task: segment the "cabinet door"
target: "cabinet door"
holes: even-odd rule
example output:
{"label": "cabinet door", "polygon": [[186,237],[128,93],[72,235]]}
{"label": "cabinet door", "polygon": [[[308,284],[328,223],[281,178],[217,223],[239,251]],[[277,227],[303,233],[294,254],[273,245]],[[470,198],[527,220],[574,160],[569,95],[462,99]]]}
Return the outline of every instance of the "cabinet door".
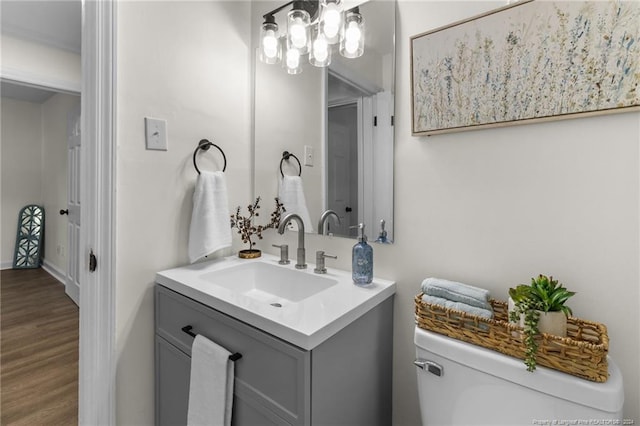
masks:
{"label": "cabinet door", "polygon": [[[190,375],[190,357],[162,338],[156,335],[156,416],[155,423],[159,426],[183,426],[187,424]],[[234,394],[232,417],[232,426],[267,426],[276,425],[285,426],[289,424],[266,408],[258,401],[254,400],[249,396],[239,396]]]}
{"label": "cabinet door", "polygon": [[310,424],[310,378],[311,358],[310,353],[272,336],[229,316],[161,286],[156,285],[156,334],[186,354],[190,355],[193,337],[181,330],[184,326],[191,325],[195,333],[200,334],[222,346],[231,352],[239,352],[244,356],[235,364],[235,395],[245,401],[256,401],[258,405],[266,407],[280,418],[293,425],[301,426]]}
{"label": "cabinet door", "polygon": [[190,358],[165,340],[156,335],[155,339],[156,353],[156,416],[155,423],[159,426],[187,425],[187,416],[190,374]]}

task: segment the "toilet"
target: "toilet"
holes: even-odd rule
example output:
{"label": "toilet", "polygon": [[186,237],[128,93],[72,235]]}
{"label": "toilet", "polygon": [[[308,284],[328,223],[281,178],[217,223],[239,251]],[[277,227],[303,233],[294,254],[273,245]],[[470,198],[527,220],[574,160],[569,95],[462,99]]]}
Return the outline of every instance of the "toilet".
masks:
{"label": "toilet", "polygon": [[511,425],[610,424],[622,424],[624,395],[622,375],[615,363],[608,357],[609,379],[603,383],[596,383],[544,367],[539,367],[532,373],[527,371],[522,360],[416,327],[415,334],[417,377],[420,407],[423,426]]}

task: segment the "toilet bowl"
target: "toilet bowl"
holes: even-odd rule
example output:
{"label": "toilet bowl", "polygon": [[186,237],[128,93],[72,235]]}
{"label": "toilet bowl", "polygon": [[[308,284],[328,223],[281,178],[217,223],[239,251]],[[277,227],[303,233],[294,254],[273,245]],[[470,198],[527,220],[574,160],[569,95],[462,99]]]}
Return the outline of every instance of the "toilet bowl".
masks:
{"label": "toilet bowl", "polygon": [[416,347],[416,358],[418,388],[422,422],[424,426],[466,425],[506,425],[621,424],[624,398],[622,375],[615,363],[608,357],[609,379],[604,383],[596,383],[544,367],[539,367],[532,373],[527,371],[523,361],[497,352],[424,330],[416,326],[414,340]]}

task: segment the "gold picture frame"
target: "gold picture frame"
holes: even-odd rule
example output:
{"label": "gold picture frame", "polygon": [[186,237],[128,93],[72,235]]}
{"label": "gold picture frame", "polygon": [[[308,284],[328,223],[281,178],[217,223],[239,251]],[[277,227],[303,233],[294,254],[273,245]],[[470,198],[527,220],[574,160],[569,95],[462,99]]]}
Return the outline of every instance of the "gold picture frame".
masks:
{"label": "gold picture frame", "polygon": [[517,3],[411,37],[412,135],[418,136],[502,126],[599,114],[640,110],[640,3],[635,1],[546,1],[530,0]]}

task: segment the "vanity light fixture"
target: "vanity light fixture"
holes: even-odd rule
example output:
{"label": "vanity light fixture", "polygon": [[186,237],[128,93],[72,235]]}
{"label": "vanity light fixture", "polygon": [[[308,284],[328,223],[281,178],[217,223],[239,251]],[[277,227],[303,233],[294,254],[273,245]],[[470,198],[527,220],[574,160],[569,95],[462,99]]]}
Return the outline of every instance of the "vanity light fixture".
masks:
{"label": "vanity light fixture", "polygon": [[359,8],[355,7],[346,13],[344,27],[343,25],[344,34],[340,42],[340,51],[341,55],[347,58],[356,58],[363,55],[364,50],[364,20],[362,16],[359,12]]}
{"label": "vanity light fixture", "polygon": [[293,2],[293,8],[287,13],[287,49],[295,49],[301,54],[305,54],[309,52],[310,38],[310,21],[311,23],[310,13],[304,8],[305,2],[300,0]]}
{"label": "vanity light fixture", "polygon": [[[293,0],[268,13],[263,15],[264,21],[261,28],[259,57],[262,62],[269,64],[275,64],[283,60],[283,64],[289,74],[299,74],[302,70],[303,56],[307,55],[311,64],[318,67],[327,67],[331,62],[332,51],[338,50],[342,56],[349,58],[356,58],[364,54],[364,19],[360,13],[358,6],[343,12],[342,0]],[[289,6],[293,6],[287,14],[287,26],[286,31],[280,31],[274,15]]]}
{"label": "vanity light fixture", "polygon": [[261,61],[268,64],[275,64],[280,62],[282,54],[281,44],[278,38],[278,26],[273,15],[265,15],[265,22],[263,23],[261,28],[259,56]]}
{"label": "vanity light fixture", "polygon": [[299,50],[295,47],[291,47],[286,50],[285,67],[289,74],[298,74],[302,72],[301,61],[301,54]]}

